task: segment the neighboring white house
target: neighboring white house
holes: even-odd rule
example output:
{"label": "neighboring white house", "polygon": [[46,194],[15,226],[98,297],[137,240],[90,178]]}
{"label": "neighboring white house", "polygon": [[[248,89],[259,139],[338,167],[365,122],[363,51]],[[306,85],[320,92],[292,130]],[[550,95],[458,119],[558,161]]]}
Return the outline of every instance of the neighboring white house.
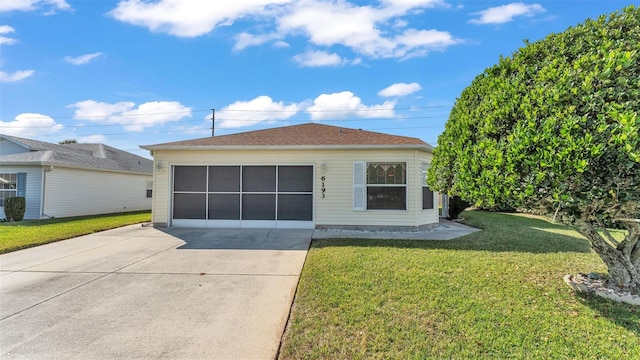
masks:
{"label": "neighboring white house", "polygon": [[153,164],[151,160],[101,144],[56,144],[0,134],[0,219],[5,218],[4,209],[4,199],[16,196],[26,197],[26,206],[25,219],[36,219],[146,210],[151,208],[151,195]]}
{"label": "neighboring white house", "polygon": [[432,157],[432,147],[420,139],[312,123],[242,133],[146,146],[140,147],[151,151],[155,163],[154,170],[152,219],[156,226],[190,227],[216,227],[319,228],[413,230],[428,228],[438,223],[437,196],[426,185],[425,174]]}

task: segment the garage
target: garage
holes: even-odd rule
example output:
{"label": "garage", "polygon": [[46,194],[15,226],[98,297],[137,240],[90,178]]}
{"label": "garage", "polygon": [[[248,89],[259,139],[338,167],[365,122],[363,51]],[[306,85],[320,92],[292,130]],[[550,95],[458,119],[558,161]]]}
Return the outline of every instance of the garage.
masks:
{"label": "garage", "polygon": [[313,190],[314,168],[309,165],[210,165],[204,166],[176,165],[173,168],[172,195],[172,226],[210,227],[257,228],[314,228],[313,213]]}
{"label": "garage", "polygon": [[432,147],[420,139],[314,123],[309,123],[144,146],[154,158],[154,170],[152,220],[156,227],[279,228],[410,231],[427,229],[439,225],[438,207],[434,206],[437,195],[426,186],[425,170],[430,164]]}

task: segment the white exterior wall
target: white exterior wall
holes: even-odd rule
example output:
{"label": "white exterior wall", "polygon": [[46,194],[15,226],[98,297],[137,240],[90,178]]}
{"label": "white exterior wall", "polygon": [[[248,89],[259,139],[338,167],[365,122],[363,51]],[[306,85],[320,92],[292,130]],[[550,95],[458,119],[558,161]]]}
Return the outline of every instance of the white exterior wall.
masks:
{"label": "white exterior wall", "polygon": [[[40,219],[41,191],[42,177],[43,169],[39,166],[3,166],[0,166],[0,173],[26,173],[26,179],[25,198],[26,206],[24,219],[32,220],[33,219]],[[4,208],[0,207],[0,219],[4,219],[6,216],[4,212]]]}
{"label": "white exterior wall", "polygon": [[[407,226],[411,227],[438,222],[438,210],[436,205],[434,210],[422,210],[422,162],[430,162],[431,154],[424,151],[412,150],[293,150],[271,151],[162,151],[156,150],[153,155],[156,165],[154,170],[153,223],[170,225],[171,195],[171,182],[172,166],[181,165],[313,165],[315,174],[314,185],[314,221],[316,226]],[[353,161],[380,162],[407,162],[407,210],[376,210],[354,211],[353,206]],[[325,198],[322,198],[322,176],[325,177]],[[320,163],[325,163],[326,170],[321,169]]]}
{"label": "white exterior wall", "polygon": [[44,215],[56,217],[63,217],[87,215],[146,210],[151,209],[151,199],[146,197],[146,182],[152,180],[152,175],[144,175],[54,167],[52,171],[46,173],[46,186],[44,198]]}
{"label": "white exterior wall", "polygon": [[0,155],[8,155],[28,152],[30,151],[24,147],[18,145],[11,141],[7,140],[3,138],[0,138]]}

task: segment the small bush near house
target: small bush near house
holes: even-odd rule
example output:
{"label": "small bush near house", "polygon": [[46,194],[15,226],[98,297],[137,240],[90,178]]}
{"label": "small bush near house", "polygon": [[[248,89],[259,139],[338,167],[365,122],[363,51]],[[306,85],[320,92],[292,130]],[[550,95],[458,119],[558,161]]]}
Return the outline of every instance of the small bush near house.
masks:
{"label": "small bush near house", "polygon": [[12,197],[4,200],[4,210],[7,221],[22,221],[24,217],[26,206],[26,201],[24,197]]}

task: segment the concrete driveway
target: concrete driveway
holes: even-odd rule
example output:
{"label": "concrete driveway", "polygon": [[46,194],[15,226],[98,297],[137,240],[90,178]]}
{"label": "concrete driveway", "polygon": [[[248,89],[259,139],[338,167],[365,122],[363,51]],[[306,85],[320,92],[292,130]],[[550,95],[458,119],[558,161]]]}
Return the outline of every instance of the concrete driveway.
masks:
{"label": "concrete driveway", "polygon": [[276,354],[311,238],[313,230],[267,230],[157,229],[135,225],[7,254],[0,255],[0,359],[114,359],[272,359]]}

